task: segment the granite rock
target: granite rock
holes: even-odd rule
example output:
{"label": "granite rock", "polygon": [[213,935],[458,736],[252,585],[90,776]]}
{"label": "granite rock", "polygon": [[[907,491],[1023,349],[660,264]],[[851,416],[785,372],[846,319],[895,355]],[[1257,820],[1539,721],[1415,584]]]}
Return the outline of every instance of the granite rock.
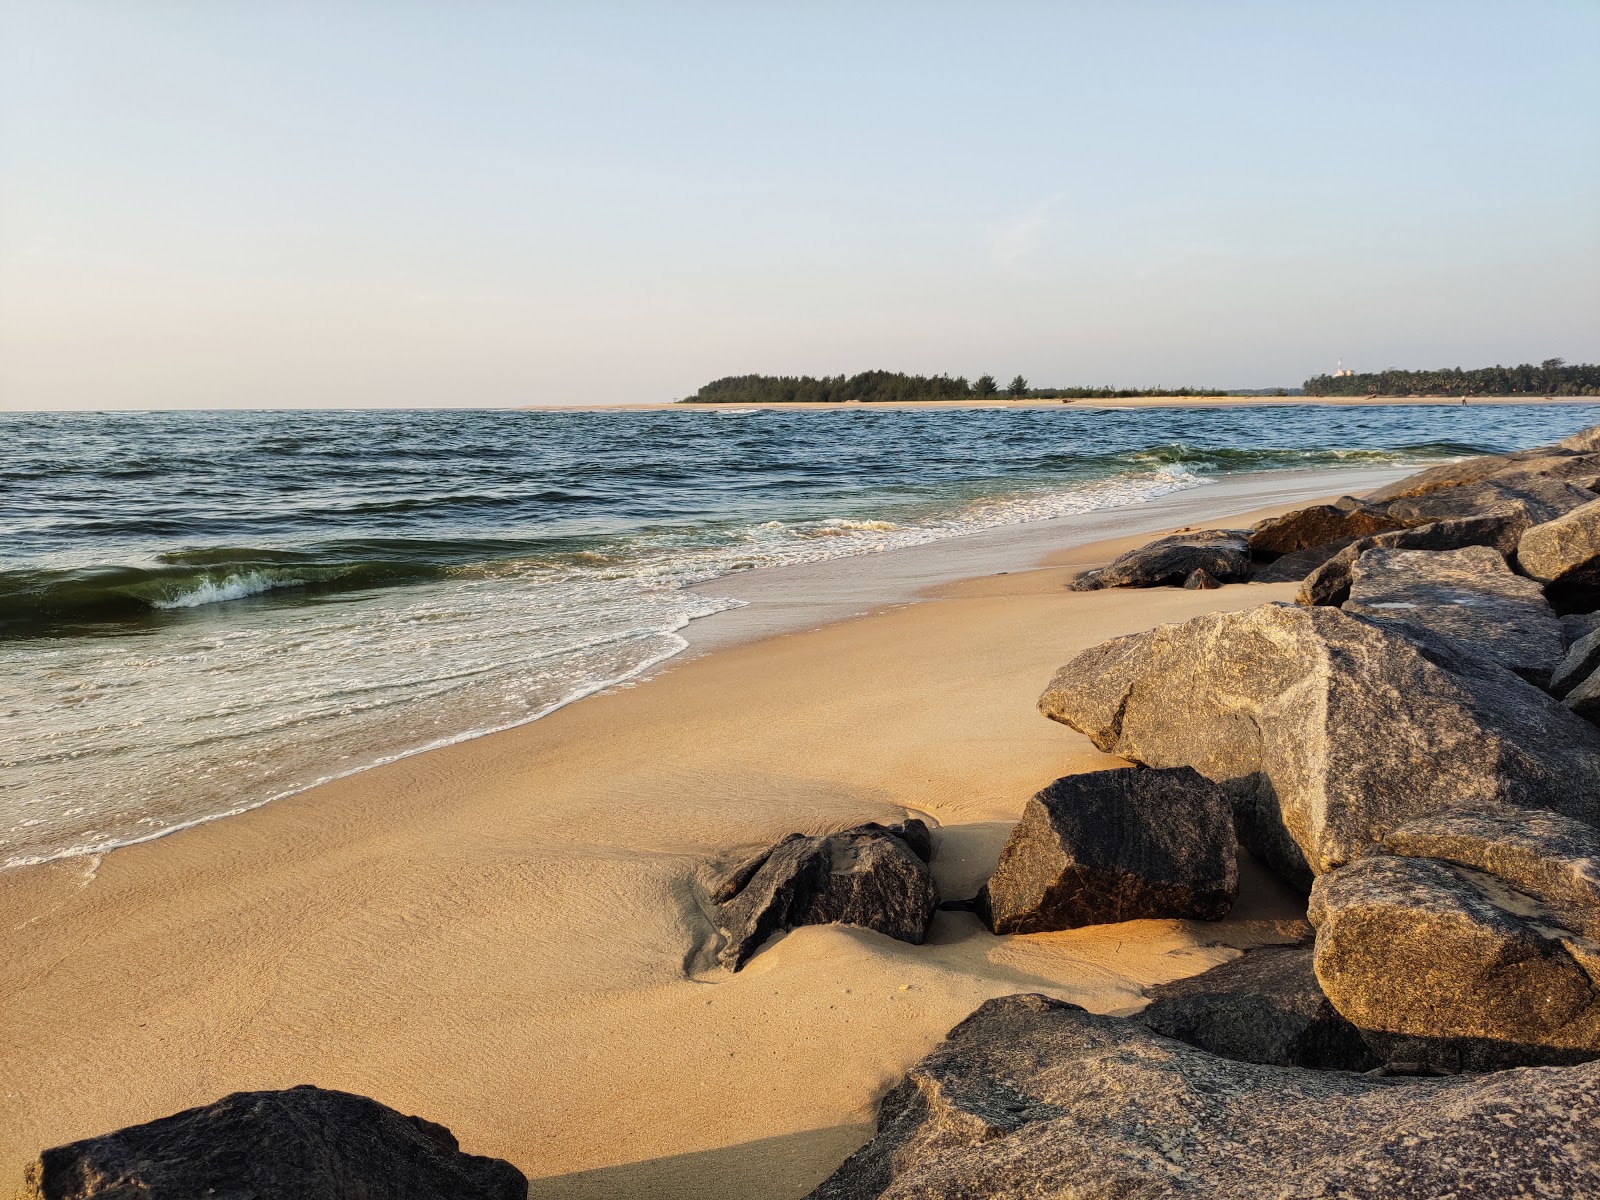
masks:
{"label": "granite rock", "polygon": [[1390,501],[1382,506],[1386,513],[1410,525],[1496,514],[1522,515],[1530,526],[1545,523],[1595,500],[1595,494],[1573,483],[1539,476],[1517,476],[1513,478],[1491,479]]}
{"label": "granite rock", "polygon": [[28,1170],[24,1200],[292,1200],[523,1200],[529,1188],[523,1174],[506,1161],[462,1153],[450,1130],[421,1118],[406,1116],[366,1097],[304,1085],[280,1091],[241,1092],[161,1119],[45,1151]]}
{"label": "granite rock", "polygon": [[1248,543],[1253,554],[1276,556],[1310,549],[1333,541],[1348,540],[1402,527],[1408,523],[1382,510],[1346,496],[1343,503],[1335,505],[1315,505],[1261,521],[1250,529]]}
{"label": "granite rock", "polygon": [[1585,479],[1600,474],[1600,456],[1558,446],[1537,448],[1512,453],[1478,456],[1429,468],[1371,493],[1365,498],[1369,504],[1378,504],[1390,500],[1414,497],[1463,485],[1497,479],[1514,479],[1534,476],[1563,479]]}
{"label": "granite rock", "polygon": [[1505,557],[1515,553],[1518,538],[1529,525],[1525,514],[1510,513],[1441,521],[1360,539],[1340,549],[1306,575],[1295,601],[1308,606],[1341,604],[1348,598],[1351,565],[1366,552],[1376,548],[1445,551],[1476,545],[1490,546]]}
{"label": "granite rock", "polygon": [[1071,586],[1077,591],[1113,587],[1181,586],[1197,570],[1202,570],[1220,582],[1239,582],[1249,577],[1251,563],[1249,547],[1245,533],[1230,530],[1185,531],[1160,539],[1121,555],[1107,567],[1081,575]]}
{"label": "granite rock", "polygon": [[996,934],[1033,933],[1146,918],[1218,919],[1227,913],[1238,891],[1236,844],[1228,798],[1216,785],[1188,767],[1168,769],[1114,769],[1060,778],[1030,799],[980,897],[978,910]]}
{"label": "granite rock", "polygon": [[1530,528],[1521,535],[1517,551],[1518,566],[1525,574],[1545,585],[1547,594],[1565,607],[1591,609],[1600,601],[1600,500],[1595,500]]}

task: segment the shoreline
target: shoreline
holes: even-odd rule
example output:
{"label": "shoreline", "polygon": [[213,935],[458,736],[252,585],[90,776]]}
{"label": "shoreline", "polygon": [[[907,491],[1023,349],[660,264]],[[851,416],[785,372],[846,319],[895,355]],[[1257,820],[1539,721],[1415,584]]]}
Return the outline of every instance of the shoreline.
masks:
{"label": "shoreline", "polygon": [[[800,1196],[867,1136],[875,1098],[954,1023],[990,996],[1037,989],[1103,1012],[1137,1009],[1143,985],[1203,970],[1247,946],[1292,937],[1304,905],[1254,871],[1232,916],[1216,925],[1163,921],[1020,938],[991,938],[969,914],[941,913],[923,948],[836,926],[802,928],[774,942],[736,977],[701,969],[707,931],[695,891],[744,849],[781,835],[918,812],[938,822],[935,870],[944,896],[967,896],[987,874],[1023,801],[1052,777],[1115,762],[1032,711],[1041,684],[1075,649],[1164,620],[1291,597],[1292,585],[1246,585],[1213,592],[1064,593],[1066,577],[1220,504],[1277,512],[1329,494],[1330,472],[1298,472],[1292,500],[1257,506],[1214,486],[1164,496],[1163,527],[1143,504],[1073,545],[1047,522],[990,531],[963,561],[996,566],[1031,551],[1027,565],[939,580],[921,604],[907,604],[892,557],[959,547],[966,538],[864,557],[874,568],[796,626],[803,575],[858,559],[731,577],[751,602],[652,675],[514,728],[394,761],[233,817],[109,854],[86,877],[81,860],[20,869],[0,877],[0,913],[8,933],[0,1176],[14,1176],[38,1149],[211,1100],[228,1091],[308,1082],[360,1092],[450,1126],[466,1150],[510,1158],[533,1179],[531,1196]],[[876,587],[869,616],[846,612]]]}
{"label": "shoreline", "polygon": [[[613,404],[530,405],[512,406],[512,411],[589,412],[656,411],[702,411],[732,413],[757,410],[853,411],[857,410],[1054,409],[1065,407],[1084,410],[1143,408],[1326,407],[1369,407],[1462,406],[1461,397],[1429,396],[1400,397],[1214,396],[1210,397],[1135,397],[1096,399],[1003,399],[897,402],[852,402],[830,403],[766,402],[738,403],[637,402]],[[1468,398],[1467,407],[1587,404],[1600,406],[1600,397],[1497,396]]]}

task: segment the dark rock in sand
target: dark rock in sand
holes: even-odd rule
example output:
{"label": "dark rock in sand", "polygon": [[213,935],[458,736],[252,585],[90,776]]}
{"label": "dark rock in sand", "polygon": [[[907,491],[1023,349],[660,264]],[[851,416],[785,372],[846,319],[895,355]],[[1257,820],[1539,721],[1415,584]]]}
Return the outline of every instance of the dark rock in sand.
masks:
{"label": "dark rock in sand", "polygon": [[1203,569],[1197,568],[1184,580],[1183,588],[1191,590],[1214,590],[1223,586],[1221,583]]}
{"label": "dark rock in sand", "polygon": [[1528,529],[1520,538],[1517,553],[1519,567],[1525,574],[1545,585],[1547,593],[1552,599],[1569,607],[1593,608],[1600,600],[1600,499]]}
{"label": "dark rock in sand", "polygon": [[418,1117],[406,1116],[365,1097],[303,1085],[288,1090],[233,1093],[212,1104],[46,1151],[28,1172],[27,1200],[323,1200],[524,1200],[529,1189],[525,1177],[506,1161],[462,1153],[449,1129]]}
{"label": "dark rock in sand", "polygon": [[1531,526],[1547,522],[1595,500],[1594,493],[1569,482],[1535,476],[1518,476],[1514,478],[1492,479],[1391,501],[1383,505],[1384,511],[1410,525],[1496,514],[1522,515]]}
{"label": "dark rock in sand", "polygon": [[1335,541],[1345,541],[1406,526],[1408,522],[1350,497],[1345,497],[1339,505],[1316,505],[1264,520],[1252,527],[1248,539],[1251,550],[1258,555],[1282,555],[1310,549]]}
{"label": "dark rock in sand", "polygon": [[1313,946],[1262,947],[1196,976],[1147,989],[1153,1002],[1135,1018],[1159,1033],[1224,1057],[1248,1062],[1308,1068],[1365,1071],[1380,1066],[1354,1026],[1337,1013],[1317,982],[1313,964]]}
{"label": "dark rock in sand", "polygon": [[1114,587],[1181,586],[1197,570],[1202,570],[1220,582],[1238,582],[1247,578],[1250,571],[1250,553],[1245,533],[1230,530],[1186,531],[1166,537],[1124,554],[1105,567],[1078,577],[1071,586],[1075,591]]}
{"label": "dark rock in sand", "polygon": [[1600,457],[1560,446],[1536,448],[1513,453],[1479,456],[1430,468],[1370,493],[1366,498],[1368,503],[1377,504],[1390,500],[1414,497],[1450,488],[1489,480],[1540,477],[1586,481],[1600,474]]}
{"label": "dark rock in sand", "polygon": [[1357,1027],[1381,1059],[1434,1065],[1449,1070],[1492,1070],[1508,1066],[1585,1061],[1600,1056],[1600,1005],[1596,991],[1599,947],[1557,924],[1553,910],[1495,876],[1430,858],[1395,857],[1373,855],[1320,877],[1313,888],[1309,915],[1317,929],[1315,963],[1319,983],[1337,1010]]}
{"label": "dark rock in sand", "polygon": [[[1570,643],[1552,675],[1549,688],[1554,695],[1565,696],[1593,673],[1600,665],[1600,629],[1583,634]],[[1564,629],[1570,628],[1564,618],[1562,624]]]}
{"label": "dark rock in sand", "polygon": [[1306,575],[1296,601],[1307,606],[1342,604],[1348,597],[1351,565],[1364,553],[1374,548],[1429,550],[1452,550],[1474,545],[1489,546],[1505,556],[1514,554],[1520,534],[1529,527],[1526,514],[1512,512],[1437,522],[1360,539],[1342,548]]}
{"label": "dark rock in sand", "polygon": [[1447,551],[1409,550],[1377,548],[1366,551],[1351,567],[1351,594],[1342,606],[1345,611],[1375,623],[1392,626],[1401,632],[1419,627],[1451,640],[1460,651],[1489,658],[1540,687],[1547,686],[1564,653],[1560,623],[1538,583],[1514,574],[1500,552],[1482,545]]}
{"label": "dark rock in sand", "polygon": [[1276,871],[1299,884],[1368,852],[1382,835],[1413,818],[1463,803],[1502,801],[1551,809],[1591,821],[1600,813],[1600,733],[1544,693],[1503,668],[1462,654],[1432,635],[1401,636],[1336,609],[1267,605],[1252,610],[1212,614],[1107,642],[1086,651],[1059,670],[1039,702],[1042,713],[1083,732],[1103,751],[1152,766],[1191,766],[1230,792],[1241,841]]}
{"label": "dark rock in sand", "polygon": [[810,1195],[812,1200],[1236,1200],[1261,1197],[1390,1200],[1454,1197],[1489,1200],[1600,1195],[1600,1064],[1446,1078],[1397,1079],[1235,1062],[1154,1034],[1136,1021],[1101,1016],[1037,995],[1015,995],[987,1002],[916,1066],[882,1102],[876,1136]]}
{"label": "dark rock in sand", "polygon": [[1188,767],[1165,770],[1108,770],[1060,778],[1029,800],[980,898],[979,911],[997,934],[1034,933],[1145,918],[1218,919],[1227,913],[1238,892],[1236,843],[1228,797],[1217,786]]}
{"label": "dark rock in sand", "polygon": [[920,945],[940,901],[926,862],[931,846],[926,824],[913,818],[902,825],[884,826],[872,823],[830,835],[814,837],[792,834],[734,870],[710,894],[719,906],[717,924],[725,942],[718,954],[721,965],[737,972],[773,933],[804,925],[840,923],[872,929],[902,941]]}

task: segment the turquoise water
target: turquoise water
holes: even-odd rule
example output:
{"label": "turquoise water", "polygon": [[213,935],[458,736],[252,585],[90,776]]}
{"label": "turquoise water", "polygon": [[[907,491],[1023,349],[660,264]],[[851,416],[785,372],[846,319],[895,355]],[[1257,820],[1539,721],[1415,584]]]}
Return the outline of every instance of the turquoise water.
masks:
{"label": "turquoise water", "polygon": [[685,624],[731,604],[682,586],[761,566],[881,551],[1002,525],[1140,502],[1245,471],[1413,463],[1549,442],[1600,419],[1596,406],[1081,410],[1068,407],[1013,411],[363,412],[0,414],[0,866],[93,852],[251,806],[393,756],[521,722],[646,670],[682,649]]}

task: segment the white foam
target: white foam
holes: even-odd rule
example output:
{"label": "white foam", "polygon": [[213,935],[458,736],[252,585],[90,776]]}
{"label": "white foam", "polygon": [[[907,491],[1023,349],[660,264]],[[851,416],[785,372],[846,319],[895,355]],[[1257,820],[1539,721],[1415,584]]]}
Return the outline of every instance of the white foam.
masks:
{"label": "white foam", "polygon": [[239,573],[231,573],[218,580],[208,578],[194,588],[160,599],[151,601],[152,607],[164,610],[183,609],[240,599],[264,593],[275,588],[304,585],[302,579],[273,576],[257,571]]}

